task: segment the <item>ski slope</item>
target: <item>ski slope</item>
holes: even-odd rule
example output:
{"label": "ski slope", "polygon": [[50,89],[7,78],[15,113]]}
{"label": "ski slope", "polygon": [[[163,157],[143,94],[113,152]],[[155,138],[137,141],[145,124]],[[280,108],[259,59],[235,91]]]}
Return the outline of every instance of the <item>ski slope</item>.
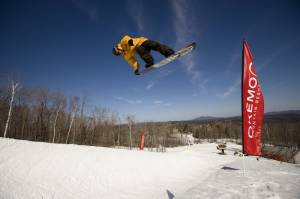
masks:
{"label": "ski slope", "polygon": [[192,146],[169,149],[164,153],[85,146],[43,143],[0,138],[0,199],[39,199],[43,198],[60,199],[98,198],[113,199],[133,198],[144,199],[160,198],[165,199],[176,198],[300,198],[300,167],[292,164],[282,163],[272,160],[262,159],[258,161],[253,157],[241,157],[233,155],[234,151],[239,150],[240,146],[233,144],[229,144],[225,155],[220,155],[216,149],[216,144],[205,143]]}

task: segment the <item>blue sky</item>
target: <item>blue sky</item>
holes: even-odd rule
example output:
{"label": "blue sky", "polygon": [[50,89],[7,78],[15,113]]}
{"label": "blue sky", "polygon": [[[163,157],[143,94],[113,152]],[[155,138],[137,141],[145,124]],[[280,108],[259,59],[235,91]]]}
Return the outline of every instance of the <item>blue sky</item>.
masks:
{"label": "blue sky", "polygon": [[[300,109],[299,77],[300,73],[299,59],[300,53],[300,1],[268,1],[244,1],[228,0],[224,1],[160,0],[144,1],[140,0],[114,1],[74,0],[48,1],[30,0],[26,1],[2,0],[0,4],[0,77],[12,76],[17,78],[23,85],[48,88],[52,90],[62,90],[68,95],[86,96],[90,105],[98,105],[119,113],[122,117],[131,113],[139,121],[183,120],[203,116],[231,116],[240,114],[240,84],[242,39],[247,39],[254,55],[254,61],[264,95],[266,112],[294,109]],[[193,41],[197,42],[197,48],[188,56],[143,76],[134,76],[131,68],[122,58],[113,56],[112,47],[126,34],[135,37],[144,36],[168,45],[177,50]],[[161,60],[161,56],[154,52],[155,60]]]}

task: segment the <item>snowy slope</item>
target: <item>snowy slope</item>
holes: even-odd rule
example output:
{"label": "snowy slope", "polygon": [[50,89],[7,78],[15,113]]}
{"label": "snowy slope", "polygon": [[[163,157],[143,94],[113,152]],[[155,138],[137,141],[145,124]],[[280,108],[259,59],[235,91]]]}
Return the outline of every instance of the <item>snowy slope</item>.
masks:
{"label": "snowy slope", "polygon": [[120,198],[188,198],[300,198],[300,168],[295,165],[264,159],[258,161],[252,157],[245,157],[245,174],[243,174],[242,157],[233,156],[233,151],[241,147],[234,144],[230,144],[226,155],[218,155],[215,144],[201,144],[189,147],[170,149],[165,153],[148,152],[85,146],[41,143],[0,138],[0,198],[6,199],[19,198],[62,198],[103,198],[107,199]]}
{"label": "snowy slope", "polygon": [[274,198],[300,198],[300,167],[293,165],[272,160],[262,159],[258,161],[253,157],[248,157],[244,159],[245,171],[243,171],[243,164],[241,159],[228,164],[200,183],[186,193],[183,198]]}

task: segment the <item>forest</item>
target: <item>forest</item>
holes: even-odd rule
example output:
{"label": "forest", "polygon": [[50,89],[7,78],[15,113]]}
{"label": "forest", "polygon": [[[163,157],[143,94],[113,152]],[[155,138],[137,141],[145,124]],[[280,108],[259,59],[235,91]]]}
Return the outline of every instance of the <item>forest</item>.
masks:
{"label": "forest", "polygon": [[[61,91],[52,91],[46,88],[37,88],[27,87],[18,84],[12,81],[10,85],[2,85],[0,88],[0,136],[11,138],[56,143],[75,144],[114,147],[118,146],[129,147],[137,147],[142,133],[145,135],[145,146],[149,148],[155,148],[172,147],[187,144],[183,135],[192,134],[197,143],[204,139],[215,141],[219,139],[231,139],[238,143],[241,143],[241,121],[240,117],[223,118],[203,120],[158,122],[144,121],[146,122],[138,122],[134,115],[129,114],[121,117],[119,113],[110,110],[104,107],[95,106],[88,104],[87,96],[67,96]],[[263,136],[262,140],[263,144],[269,144],[292,147],[299,147],[300,141],[300,116],[299,112],[295,112],[288,114],[266,114],[264,123]]]}

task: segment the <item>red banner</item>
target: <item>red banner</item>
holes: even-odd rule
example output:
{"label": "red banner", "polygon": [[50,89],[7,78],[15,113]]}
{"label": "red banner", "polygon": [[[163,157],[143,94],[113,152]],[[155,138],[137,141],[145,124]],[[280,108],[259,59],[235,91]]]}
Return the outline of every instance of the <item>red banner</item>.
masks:
{"label": "red banner", "polygon": [[263,123],[264,113],[264,100],[261,88],[260,87],[253,62],[253,58],[247,41],[244,41],[243,46],[242,82],[242,116],[243,128],[242,126],[243,132],[243,153],[250,155],[257,155],[257,156],[261,155],[261,139]]}
{"label": "red banner", "polygon": [[139,146],[140,150],[143,150],[144,148],[145,137],[144,133],[142,133],[140,138],[140,142]]}

